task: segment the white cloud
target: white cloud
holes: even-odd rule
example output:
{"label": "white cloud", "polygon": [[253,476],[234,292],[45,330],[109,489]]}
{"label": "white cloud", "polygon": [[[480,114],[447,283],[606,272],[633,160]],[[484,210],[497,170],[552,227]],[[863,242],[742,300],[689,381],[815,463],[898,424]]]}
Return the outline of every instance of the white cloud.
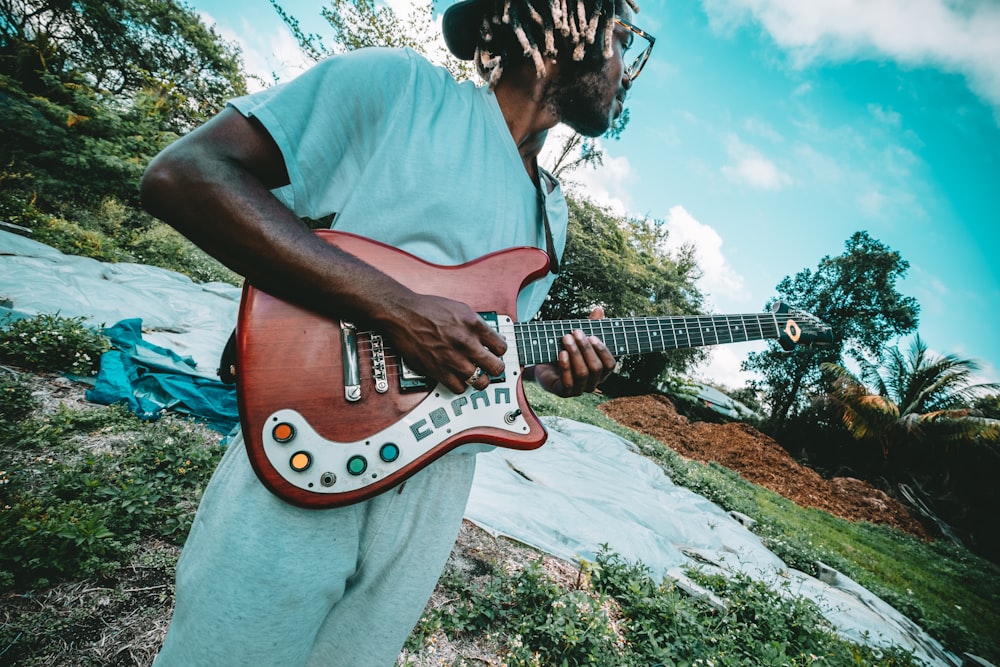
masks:
{"label": "white cloud", "polygon": [[698,285],[708,295],[725,295],[730,300],[741,300],[747,297],[744,288],[743,279],[728,263],[722,251],[723,241],[720,235],[710,226],[700,222],[681,206],[673,206],[664,222],[669,233],[666,245],[668,250],[675,250],[687,244],[694,248],[697,263],[703,273]]}
{"label": "white cloud", "polygon": [[737,136],[730,136],[727,142],[727,150],[731,164],[723,166],[721,170],[724,175],[734,181],[757,189],[774,190],[784,188],[792,183],[792,178],[786,173],[782,171],[770,160],[754,147],[744,143]]}
{"label": "white cloud", "polygon": [[[703,273],[698,285],[707,296],[724,295],[727,301],[747,299],[743,279],[728,263],[723,252],[723,239],[714,228],[699,221],[681,206],[673,206],[663,222],[668,232],[665,250],[672,253],[687,245],[693,247],[697,264]],[[583,167],[564,176],[564,188],[580,194],[619,215],[635,216],[626,188],[633,171],[627,158],[610,156],[605,152],[603,165],[595,169]],[[571,131],[563,126],[559,126],[550,133],[539,162],[546,167],[553,164],[556,154]]]}
{"label": "white cloud", "polygon": [[868,109],[869,113],[878,121],[886,125],[896,128],[900,127],[902,118],[900,114],[890,109],[885,108],[879,105],[869,104]]}
{"label": "white cloud", "polygon": [[971,0],[963,3],[949,0],[766,0],[702,0],[713,26],[724,29],[747,22],[758,23],[772,36],[779,46],[789,51],[799,65],[825,60],[840,61],[883,56],[910,66],[933,66],[964,75],[973,91],[993,106],[996,114],[1000,116],[1000,3],[990,0]]}
{"label": "white cloud", "polygon": [[[616,214],[624,216],[633,214],[630,210],[631,200],[628,194],[627,184],[634,172],[627,157],[616,157],[604,152],[602,165],[595,168],[583,166],[563,175],[561,179],[565,190],[581,194],[592,202],[607,208]],[[559,125],[549,132],[544,149],[539,157],[539,163],[544,167],[552,167],[566,140],[572,136],[572,130],[563,125]],[[598,139],[596,145],[599,150],[604,150],[602,142]]]}
{"label": "white cloud", "polygon": [[870,218],[877,218],[883,216],[887,202],[887,198],[883,193],[876,189],[872,189],[862,193],[858,200],[858,207],[860,211]]}
{"label": "white cloud", "polygon": [[744,387],[754,374],[740,370],[741,364],[751,351],[763,351],[768,347],[765,341],[755,341],[744,343],[716,346],[708,349],[708,358],[692,370],[692,375],[697,379],[709,383],[720,384],[732,389],[738,389]]}
{"label": "white cloud", "polygon": [[266,34],[261,34],[252,23],[244,19],[238,29],[218,23],[212,15],[202,11],[200,17],[206,25],[215,26],[216,30],[224,40],[238,45],[242,53],[244,64],[244,70],[250,77],[247,82],[249,91],[255,92],[274,83],[288,80],[308,69],[313,63],[302,51],[297,42],[290,32],[283,24],[279,23]]}

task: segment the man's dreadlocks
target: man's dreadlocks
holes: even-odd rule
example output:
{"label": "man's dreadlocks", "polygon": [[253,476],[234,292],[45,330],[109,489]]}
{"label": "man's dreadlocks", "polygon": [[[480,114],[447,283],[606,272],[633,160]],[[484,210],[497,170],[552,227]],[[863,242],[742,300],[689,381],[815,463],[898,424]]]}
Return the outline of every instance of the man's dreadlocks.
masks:
{"label": "man's dreadlocks", "polygon": [[494,88],[502,75],[505,64],[518,60],[518,54],[533,61],[538,78],[542,78],[546,72],[544,57],[556,57],[556,30],[562,35],[565,44],[573,49],[572,58],[577,61],[583,60],[590,45],[594,45],[599,29],[603,32],[603,58],[612,57],[612,34],[614,23],[611,18],[625,1],[634,13],[639,11],[635,0],[494,0],[493,10],[484,17],[475,58],[477,70],[488,83],[490,89]]}

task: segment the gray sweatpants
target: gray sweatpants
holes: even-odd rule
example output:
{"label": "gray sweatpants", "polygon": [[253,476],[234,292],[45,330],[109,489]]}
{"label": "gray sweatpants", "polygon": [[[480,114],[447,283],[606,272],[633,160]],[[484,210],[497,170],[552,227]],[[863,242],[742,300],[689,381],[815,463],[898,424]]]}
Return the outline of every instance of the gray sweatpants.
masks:
{"label": "gray sweatpants", "polygon": [[475,454],[452,452],[409,479],[405,484],[357,505],[327,510],[302,509],[283,502],[262,486],[250,466],[241,436],[231,442],[204,495],[178,565],[175,611],[168,633],[155,667],[256,666],[388,667],[393,664],[412,627],[417,623],[451,550],[460,527],[475,468]]}

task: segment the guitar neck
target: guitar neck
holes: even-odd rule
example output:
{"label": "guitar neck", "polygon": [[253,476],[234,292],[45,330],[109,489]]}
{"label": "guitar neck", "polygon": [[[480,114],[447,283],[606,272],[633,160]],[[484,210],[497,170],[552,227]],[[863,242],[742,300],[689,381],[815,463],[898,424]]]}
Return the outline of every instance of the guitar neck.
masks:
{"label": "guitar neck", "polygon": [[604,319],[596,320],[584,319],[522,322],[514,324],[520,362],[525,366],[555,361],[562,347],[561,338],[577,329],[600,338],[616,357],[679,349],[779,338],[781,334],[778,320],[773,313],[707,316],[676,316]]}

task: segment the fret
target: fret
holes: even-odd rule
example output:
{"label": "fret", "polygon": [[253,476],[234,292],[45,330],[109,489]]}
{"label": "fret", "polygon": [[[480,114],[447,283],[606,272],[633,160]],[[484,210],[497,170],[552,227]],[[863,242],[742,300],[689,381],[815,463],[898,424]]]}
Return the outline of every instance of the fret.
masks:
{"label": "fret", "polygon": [[703,338],[705,345],[715,345],[719,343],[717,329],[714,318],[707,318],[709,326],[705,326],[704,329],[705,334]]}
{"label": "fret", "polygon": [[604,341],[609,348],[616,353],[620,345],[617,332],[615,328],[612,323],[608,328],[610,335],[610,339]]}
{"label": "fret", "polygon": [[731,343],[733,340],[733,332],[729,321],[728,316],[722,316],[724,326],[723,330],[725,335],[724,341],[720,336],[717,335],[717,340],[721,343]]}

